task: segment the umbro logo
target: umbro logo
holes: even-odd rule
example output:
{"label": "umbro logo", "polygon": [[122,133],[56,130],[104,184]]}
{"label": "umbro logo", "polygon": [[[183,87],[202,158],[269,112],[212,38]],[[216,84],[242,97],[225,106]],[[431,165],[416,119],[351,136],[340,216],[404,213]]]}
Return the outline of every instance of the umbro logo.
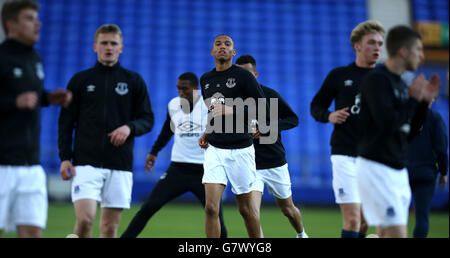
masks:
{"label": "umbro logo", "polygon": [[353,85],[353,81],[351,80],[345,80],[344,82],[344,86],[348,87]]}
{"label": "umbro logo", "polygon": [[88,85],[86,88],[88,93],[89,92],[94,92],[95,91],[95,87],[97,86],[94,85]]}

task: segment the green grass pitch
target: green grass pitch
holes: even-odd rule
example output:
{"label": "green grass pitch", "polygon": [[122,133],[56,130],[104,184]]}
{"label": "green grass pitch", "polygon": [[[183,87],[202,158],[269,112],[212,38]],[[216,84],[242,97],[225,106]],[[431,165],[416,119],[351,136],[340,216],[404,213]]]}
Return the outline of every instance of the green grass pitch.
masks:
{"label": "green grass pitch", "polygon": [[[205,238],[204,227],[204,213],[199,203],[188,203],[172,202],[165,206],[153,216],[139,237],[146,238]],[[307,234],[312,238],[339,238],[341,229],[341,216],[338,207],[324,207],[304,206],[296,205],[302,213],[303,220]],[[63,238],[72,232],[75,221],[75,216],[72,204],[61,204],[49,203],[47,226],[43,233],[43,238]],[[296,233],[277,207],[269,204],[264,204],[261,208],[261,223],[265,237],[274,238],[294,238]],[[230,238],[247,238],[244,223],[234,203],[224,204],[224,217]],[[449,212],[432,212],[430,216],[429,238],[449,238]],[[120,237],[140,206],[134,204],[131,209],[124,211],[118,232]],[[414,215],[410,213],[408,227],[408,234],[411,238],[415,220]],[[94,226],[93,237],[99,237],[99,217],[100,209],[98,209],[97,218]],[[4,233],[2,237],[16,237],[15,233]],[[370,228],[368,233],[375,233],[374,228]]]}

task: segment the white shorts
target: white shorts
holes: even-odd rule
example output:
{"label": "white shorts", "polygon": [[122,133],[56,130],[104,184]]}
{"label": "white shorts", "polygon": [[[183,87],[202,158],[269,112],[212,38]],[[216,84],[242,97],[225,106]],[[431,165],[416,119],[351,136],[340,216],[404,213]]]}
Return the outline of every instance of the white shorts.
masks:
{"label": "white shorts", "polygon": [[133,179],[130,171],[124,171],[98,168],[87,165],[84,166],[76,166],[74,167],[76,174],[72,180],[71,194],[72,196],[72,202],[82,199],[92,199],[101,202],[101,207],[130,209]]}
{"label": "white shorts", "polygon": [[17,226],[36,226],[41,228],[45,228],[47,219],[48,201],[46,182],[46,175],[41,165],[25,166],[6,166],[0,165],[0,230],[11,231],[15,231]]}
{"label": "white shorts", "polygon": [[236,195],[244,194],[251,192],[256,182],[256,176],[255,153],[253,145],[242,149],[223,149],[215,147],[210,144],[205,152],[204,173],[202,181],[203,184],[208,183],[213,183],[226,185],[229,180],[232,187],[232,192]]}
{"label": "white shorts", "polygon": [[277,198],[283,200],[288,198],[292,195],[290,175],[288,169],[288,164],[278,167],[267,169],[263,169],[257,170],[257,179],[258,181],[254,190],[258,191],[263,192],[264,185],[267,187],[269,192]]}
{"label": "white shorts", "polygon": [[408,173],[406,168],[400,170],[394,169],[381,163],[366,159],[362,157],[358,157],[356,162],[357,178],[362,204],[361,205],[364,216],[369,226],[378,226],[383,227],[407,225],[409,208],[411,197],[411,192],[409,184]]}
{"label": "white shorts", "polygon": [[337,204],[353,203],[361,203],[361,201],[358,189],[356,178],[356,158],[354,157],[343,155],[331,155],[332,169],[332,184],[335,196],[335,200]]}

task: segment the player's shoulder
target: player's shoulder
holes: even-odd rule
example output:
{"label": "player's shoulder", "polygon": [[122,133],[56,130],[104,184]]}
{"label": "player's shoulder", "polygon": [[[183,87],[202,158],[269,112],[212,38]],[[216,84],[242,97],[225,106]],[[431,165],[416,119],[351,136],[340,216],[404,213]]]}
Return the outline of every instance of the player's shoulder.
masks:
{"label": "player's shoulder", "polygon": [[171,109],[175,109],[179,108],[180,104],[180,97],[178,96],[173,98],[169,101],[168,106],[168,108]]}
{"label": "player's shoulder", "polygon": [[216,72],[215,73],[215,68],[213,68],[213,69],[209,71],[204,73],[200,78],[200,83],[202,83],[202,81],[206,80],[214,76]]}
{"label": "player's shoulder", "polygon": [[230,71],[238,76],[246,77],[250,78],[254,78],[253,74],[249,71],[248,70],[243,68],[236,65],[232,65],[232,68],[231,66]]}
{"label": "player's shoulder", "polygon": [[278,97],[280,94],[274,89],[264,85],[260,84],[260,86],[264,93],[266,97],[271,96]]}

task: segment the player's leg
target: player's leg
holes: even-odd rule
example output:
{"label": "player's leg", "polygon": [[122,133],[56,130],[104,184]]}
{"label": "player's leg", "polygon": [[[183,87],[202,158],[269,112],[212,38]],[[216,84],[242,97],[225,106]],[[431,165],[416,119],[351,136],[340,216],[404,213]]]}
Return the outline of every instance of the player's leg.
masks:
{"label": "player's leg", "polygon": [[292,196],[289,197],[285,199],[280,199],[276,197],[275,197],[277,204],[282,212],[288,219],[290,223],[297,233],[298,234],[300,234],[304,232],[304,231],[301,214],[299,210],[294,204],[292,200]]}
{"label": "player's leg", "polygon": [[[260,210],[262,199],[263,190],[259,191],[260,190],[256,190],[251,192],[252,196],[252,200],[254,203],[253,205],[258,208],[258,214],[260,214]],[[261,238],[263,238],[264,237],[263,230],[262,231],[262,227],[260,224]]]}
{"label": "player's leg", "polygon": [[341,238],[356,238],[360,237],[361,211],[359,192],[357,187],[355,163],[356,158],[344,155],[331,155],[333,180],[332,183],[336,202],[340,208],[342,219],[342,227]]}
{"label": "player's leg", "polygon": [[407,226],[405,225],[401,225],[397,226],[379,227],[377,229],[377,232],[380,238],[407,238]]}
{"label": "player's leg", "polygon": [[117,237],[117,231],[120,221],[123,210],[122,208],[112,208],[104,207],[101,209],[100,228],[100,237],[103,238],[113,238]]}
{"label": "player's leg", "polygon": [[92,199],[81,199],[75,201],[74,204],[76,219],[74,230],[74,234],[82,238],[88,238],[92,237],[92,229],[95,219],[97,208],[97,201]]}
{"label": "player's leg", "polygon": [[103,169],[102,173],[104,174],[105,179],[101,197],[101,204],[100,233],[102,238],[115,238],[117,235],[117,231],[120,221],[123,209],[129,209],[131,203],[132,183],[133,185],[132,173],[129,171]]}
{"label": "player's leg", "polygon": [[365,218],[361,207],[360,211],[361,215],[360,218],[361,222],[360,223],[360,227],[359,234],[360,234],[359,238],[365,238],[367,234],[367,232],[369,228],[369,226]]}
{"label": "player's leg", "polygon": [[226,186],[222,184],[212,183],[205,183],[205,223],[206,237],[211,238],[219,238],[221,234],[220,230],[221,230],[219,215],[221,199]]}
{"label": "player's leg", "polygon": [[[150,195],[145,200],[140,209],[136,214],[121,237],[122,238],[136,238],[142,231],[153,215],[166,204],[187,191],[186,182],[184,182],[182,173],[177,173],[177,166],[172,163],[166,172],[162,175],[160,179],[153,189]],[[203,188],[200,177],[198,184]]]}
{"label": "player's leg", "polygon": [[22,225],[18,225],[17,228],[17,234],[19,238],[41,238],[42,236],[42,230],[41,228],[36,226]]}
{"label": "player's leg", "polygon": [[[429,214],[431,209],[431,205],[435,189],[435,177],[431,180],[419,180],[411,182],[411,188],[412,192],[415,202],[415,216],[416,222],[413,234],[413,238],[426,238],[428,234],[429,226]],[[430,173],[434,173],[431,170]]]}
{"label": "player's leg", "polygon": [[[359,203],[342,203],[338,206],[340,206],[341,213],[342,215],[343,231],[349,232],[353,233],[357,237],[359,230],[360,232],[361,216],[361,208]],[[345,237],[344,234],[343,237]]]}
{"label": "player's leg", "polygon": [[254,197],[252,192],[241,194],[235,194],[236,199],[238,208],[240,213],[243,218],[248,234],[249,238],[261,238],[262,228],[261,230],[260,219],[259,206],[253,201]]}
{"label": "player's leg", "polygon": [[[205,193],[205,185],[201,184],[203,172],[203,168],[201,168],[202,173],[200,174],[191,176],[190,180],[189,181],[189,190],[195,195],[202,205],[204,209],[206,204]],[[220,231],[220,238],[227,238],[228,234],[225,224],[223,214],[223,206],[221,201],[219,209],[219,218],[221,230]]]}
{"label": "player's leg", "polygon": [[21,167],[18,172],[19,176],[19,183],[17,187],[17,194],[15,197],[15,202],[13,207],[14,223],[16,225],[17,233],[19,238],[38,238],[42,237],[42,229],[45,228],[47,217],[48,203],[48,199],[46,185],[46,176],[43,168],[39,165],[35,165],[28,167]]}

